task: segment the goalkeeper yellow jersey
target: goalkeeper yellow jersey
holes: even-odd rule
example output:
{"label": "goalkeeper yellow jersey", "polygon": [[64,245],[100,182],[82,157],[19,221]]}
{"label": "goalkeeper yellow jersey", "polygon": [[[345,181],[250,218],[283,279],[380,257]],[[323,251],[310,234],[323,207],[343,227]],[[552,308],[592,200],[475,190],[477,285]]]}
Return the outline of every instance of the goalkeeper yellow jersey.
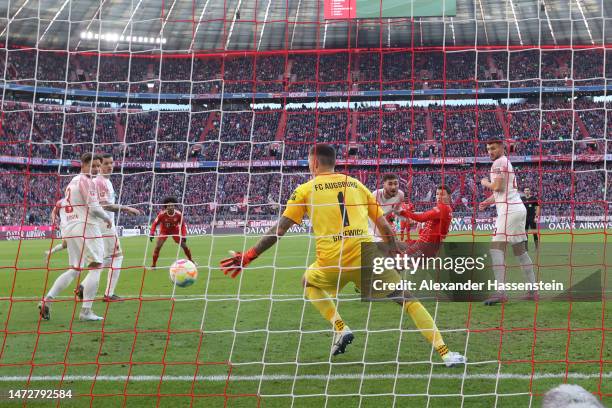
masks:
{"label": "goalkeeper yellow jersey", "polygon": [[311,221],[313,233],[316,239],[316,252],[317,260],[320,265],[341,265],[348,261],[353,261],[360,256],[360,247],[362,242],[371,242],[372,238],[368,232],[368,218],[375,220],[384,214],[375,197],[361,182],[349,176],[339,173],[332,173],[317,176],[313,179],[297,187],[288,201],[283,215],[299,225],[306,213]]}

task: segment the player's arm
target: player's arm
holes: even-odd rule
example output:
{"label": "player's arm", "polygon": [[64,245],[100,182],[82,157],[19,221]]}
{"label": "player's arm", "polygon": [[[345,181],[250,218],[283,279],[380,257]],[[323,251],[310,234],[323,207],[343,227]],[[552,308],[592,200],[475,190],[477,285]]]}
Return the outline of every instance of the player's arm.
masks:
{"label": "player's arm", "polygon": [[508,167],[506,163],[501,161],[502,160],[498,160],[493,164],[492,173],[493,173],[491,182],[488,178],[481,179],[481,185],[486,188],[492,191],[497,192],[503,192],[505,189],[506,180],[506,176],[508,173]]}
{"label": "player's arm", "polygon": [[492,205],[495,204],[495,199],[494,195],[491,194],[491,195],[484,200],[484,201],[479,204],[479,209],[482,210],[483,210]]}
{"label": "player's arm", "polygon": [[368,212],[368,216],[373,222],[378,233],[389,246],[389,251],[392,253],[396,253],[401,252],[404,248],[404,244],[396,240],[395,232],[389,223],[375,197],[365,186],[361,185],[363,193],[364,193],[367,201]]}
{"label": "player's arm", "polygon": [[152,241],[153,241],[155,235],[157,230],[158,225],[161,221],[162,212],[161,214],[160,212],[154,220],[152,224],[150,229],[149,240]]}
{"label": "player's arm", "polygon": [[283,215],[276,224],[269,229],[258,241],[255,245],[243,253],[240,252],[230,251],[231,257],[224,259],[220,262],[221,268],[225,275],[229,275],[234,279],[242,270],[242,268],[248,265],[260,255],[274,245],[280,238],[286,234],[290,227],[296,224],[295,221]]}
{"label": "player's arm", "polygon": [[187,226],[183,215],[181,212],[180,221],[180,231],[183,242],[185,242],[187,238]]}
{"label": "player's arm", "polygon": [[541,207],[540,204],[539,199],[535,202],[536,208],[535,217],[536,221],[539,220],[541,211]]}
{"label": "player's arm", "polygon": [[61,201],[58,201],[54,207],[53,208],[51,214],[51,225],[55,225],[57,221],[61,204],[60,205]]}
{"label": "player's arm", "polygon": [[483,178],[481,181],[482,186],[495,192],[503,192],[504,190],[504,181],[505,177],[504,176],[500,174],[491,181],[490,182],[487,178]]}
{"label": "player's arm", "polygon": [[116,204],[101,203],[104,210],[107,211],[117,213],[121,212],[125,212],[132,215],[140,215],[141,211],[133,207],[124,205]]}
{"label": "player's arm", "polygon": [[118,213],[122,211],[134,215],[140,215],[140,211],[134,208],[129,206],[125,206],[118,204],[113,204],[109,203],[107,199],[109,195],[109,192],[106,183],[100,178],[96,178],[94,183],[95,183],[98,192],[99,200],[100,204],[104,210],[109,212]]}
{"label": "player's arm", "polygon": [[395,232],[387,220],[387,219],[384,215],[379,217],[375,220],[373,220],[377,230],[379,234],[383,239],[389,246],[389,251],[392,253],[398,253],[404,250],[403,243],[401,243],[396,239]]}
{"label": "player's arm", "polygon": [[439,208],[435,207],[425,212],[421,213],[416,213],[412,212],[410,208],[407,207],[401,211],[400,215],[415,221],[420,222],[424,222],[437,219],[440,219],[442,214]]}
{"label": "player's arm", "polygon": [[91,186],[85,177],[81,176],[81,178],[79,181],[79,191],[82,196],[86,201],[88,206],[89,212],[92,216],[101,220],[106,224],[108,228],[112,228],[112,221],[104,211],[101,206],[99,202],[97,197],[97,193],[95,190],[95,186],[93,186],[94,190],[90,190]]}

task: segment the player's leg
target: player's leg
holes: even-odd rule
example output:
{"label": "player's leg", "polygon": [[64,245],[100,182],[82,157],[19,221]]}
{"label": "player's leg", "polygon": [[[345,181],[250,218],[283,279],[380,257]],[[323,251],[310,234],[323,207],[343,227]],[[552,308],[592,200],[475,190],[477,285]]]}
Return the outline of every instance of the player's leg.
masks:
{"label": "player's leg", "polygon": [[167,236],[163,235],[157,238],[155,247],[153,251],[152,260],[152,267],[155,268],[158,260],[161,249],[163,246],[167,238]]}
{"label": "player's leg", "polygon": [[[70,268],[60,275],[54,282],[52,286],[44,298],[42,302],[38,305],[41,317],[45,320],[50,320],[50,306],[52,302],[52,299],[56,298],[61,292],[67,288],[80,273],[80,267],[82,263],[82,256],[84,241],[83,237],[75,236],[64,240],[67,244]],[[73,235],[72,233],[67,232],[62,235],[67,236]]]}
{"label": "player's leg", "polygon": [[528,251],[529,251],[529,234],[530,224],[528,220],[527,220],[525,224],[525,229],[527,233],[527,238],[524,242],[525,250]]}
{"label": "player's leg", "polygon": [[[508,235],[507,241],[512,245],[514,255],[518,260],[524,275],[524,279],[526,283],[535,283],[535,274],[532,259],[522,243],[523,241],[527,241],[528,237],[525,229],[526,211],[519,211],[508,214],[508,225],[507,229]],[[537,295],[534,291],[530,291],[525,298],[534,300]]]}
{"label": "player's leg", "polygon": [[103,320],[103,317],[98,316],[92,311],[93,301],[98,290],[99,282],[104,260],[104,242],[98,227],[88,225],[86,229],[85,240],[84,256],[88,263],[89,270],[87,278],[83,283],[83,300],[82,309],[78,319],[84,321],[94,321]]}
{"label": "player's leg", "polygon": [[107,284],[104,296],[104,301],[118,301],[123,300],[115,294],[115,289],[118,282],[121,271],[123,259],[123,254],[118,235],[113,230],[113,237],[105,237],[105,267],[108,267]]}
{"label": "player's leg", "polygon": [[[434,348],[448,367],[452,367],[459,364],[464,364],[466,361],[465,357],[458,353],[454,352],[450,352],[445,342],[432,317],[422,303],[415,298],[411,296],[408,292],[398,291],[387,293],[379,291],[373,291],[369,288],[360,288],[367,293],[372,293],[374,298],[384,296],[391,299],[403,308],[405,312],[409,315],[415,325],[422,335]],[[376,279],[386,283],[399,283],[401,279],[400,275],[396,270],[387,269],[382,274],[376,275]]]}
{"label": "player's leg", "polygon": [[534,219],[531,226],[533,230],[533,234],[534,244],[536,251],[539,251],[539,229],[536,221]]}
{"label": "player's leg", "polygon": [[46,250],[45,252],[45,256],[48,257],[53,254],[67,248],[67,243],[65,239],[62,239],[62,242],[56,245],[50,250]]}
{"label": "player's leg", "polygon": [[97,292],[99,284],[100,276],[102,269],[102,262],[92,262],[87,266],[89,267],[88,278],[87,282],[83,286],[83,299],[82,308],[79,317],[80,320],[85,321],[94,321],[103,320],[103,317],[95,315],[92,309],[93,305],[93,301]]}
{"label": "player's leg", "polygon": [[[529,254],[525,249],[523,245],[519,243],[516,243],[512,245],[514,255],[518,260],[521,266],[523,272],[525,283],[536,283],[535,275],[533,263],[531,258]],[[529,291],[523,296],[519,299],[526,300],[538,300],[538,295],[537,291],[532,290]]]}
{"label": "player's leg", "polygon": [[[495,280],[500,283],[506,283],[506,266],[505,257],[507,242],[506,230],[508,221],[508,215],[502,214],[496,218],[496,225],[489,252]],[[507,296],[505,291],[498,291],[484,301],[484,305],[494,305],[498,303],[502,303],[507,301]]]}
{"label": "player's leg", "polygon": [[186,237],[182,237],[174,236],[176,242],[177,240],[179,244],[188,260],[193,262],[192,255],[190,249],[187,245],[186,242],[187,238]]}
{"label": "player's leg", "polygon": [[[523,240],[527,241],[528,239],[525,228],[523,227],[526,216],[526,211],[521,211],[509,214],[510,221],[508,227],[508,241],[512,246],[514,255],[518,260],[524,275],[524,281],[527,283],[535,283],[535,276],[533,262],[529,254],[522,243]],[[520,299],[527,300],[537,300],[538,295],[537,292],[532,290]]]}
{"label": "player's leg", "polygon": [[344,353],[348,345],[352,343],[354,336],[338,312],[335,304],[333,300],[338,290],[343,287],[338,269],[326,271],[322,271],[316,261],[307,270],[303,278],[304,293],[306,297],[319,312],[323,318],[330,322],[334,331],[334,335],[332,347],[332,355],[336,355]]}

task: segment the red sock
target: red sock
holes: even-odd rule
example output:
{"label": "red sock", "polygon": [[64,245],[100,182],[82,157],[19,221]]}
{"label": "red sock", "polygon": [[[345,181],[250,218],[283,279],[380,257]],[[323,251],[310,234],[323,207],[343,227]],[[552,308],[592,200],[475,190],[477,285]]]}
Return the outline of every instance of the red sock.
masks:
{"label": "red sock", "polygon": [[156,265],[159,255],[160,250],[155,249],[153,253],[153,258],[152,267],[156,267]]}
{"label": "red sock", "polygon": [[191,252],[189,248],[187,246],[183,246],[183,250],[188,259],[188,260],[193,261],[192,258]]}

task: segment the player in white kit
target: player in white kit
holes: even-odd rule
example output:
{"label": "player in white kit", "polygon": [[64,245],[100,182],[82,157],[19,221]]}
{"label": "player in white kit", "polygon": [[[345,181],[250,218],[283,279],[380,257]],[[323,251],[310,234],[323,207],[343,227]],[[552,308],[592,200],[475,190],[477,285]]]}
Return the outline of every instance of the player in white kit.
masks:
{"label": "player in white kit", "polygon": [[56,279],[48,293],[39,304],[40,315],[45,321],[50,319],[50,305],[53,299],[77,277],[86,264],[89,271],[88,275],[92,275],[89,284],[84,287],[84,299],[79,317],[83,321],[89,321],[104,320],[92,312],[92,304],[97,290],[104,254],[103,242],[99,225],[102,221],[109,229],[112,225],[111,220],[99,204],[98,197],[92,176],[97,174],[100,166],[100,158],[94,158],[89,152],[81,156],[81,172],[71,180],[65,191],[65,196],[61,201],[59,210],[61,235],[67,242],[70,268]]}
{"label": "player in white kit", "polygon": [[[492,195],[478,205],[481,211],[492,205],[496,206],[497,215],[495,232],[493,236],[490,251],[492,267],[494,272],[495,278],[498,282],[506,282],[506,272],[505,255],[507,243],[510,243],[523,271],[526,282],[534,284],[535,278],[532,261],[526,250],[523,242],[527,239],[525,228],[526,210],[518,191],[516,179],[512,164],[504,153],[504,147],[501,141],[496,140],[486,143],[487,152],[493,163],[490,174],[490,180],[484,177],[481,181],[482,186],[492,191]],[[486,306],[507,301],[506,292],[498,292],[485,301]],[[522,299],[529,300],[537,300],[537,292],[530,292]]]}
{"label": "player in white kit", "polygon": [[[397,175],[393,174],[385,174],[382,180],[383,184],[383,188],[374,191],[373,193],[378,203],[381,207],[386,218],[390,225],[394,225],[393,221],[402,209],[402,204],[404,200],[404,192],[399,189],[399,179]],[[370,219],[369,222],[369,233],[374,236],[375,243],[383,241],[383,237],[379,233]]]}
{"label": "player in white kit", "polygon": [[[123,258],[123,254],[115,224],[115,213],[122,211],[132,215],[140,215],[140,211],[132,207],[116,204],[116,196],[114,188],[110,178],[114,168],[113,154],[107,153],[100,155],[101,159],[101,165],[100,172],[94,180],[100,204],[106,212],[112,223],[111,228],[106,228],[105,224],[100,224],[104,245],[104,259],[103,268],[108,268],[107,280],[107,284],[104,296],[104,301],[121,301],[122,299],[114,293],[120,275]],[[83,296],[83,289],[89,282],[90,274],[83,281],[77,290],[77,294],[81,299]]]}

